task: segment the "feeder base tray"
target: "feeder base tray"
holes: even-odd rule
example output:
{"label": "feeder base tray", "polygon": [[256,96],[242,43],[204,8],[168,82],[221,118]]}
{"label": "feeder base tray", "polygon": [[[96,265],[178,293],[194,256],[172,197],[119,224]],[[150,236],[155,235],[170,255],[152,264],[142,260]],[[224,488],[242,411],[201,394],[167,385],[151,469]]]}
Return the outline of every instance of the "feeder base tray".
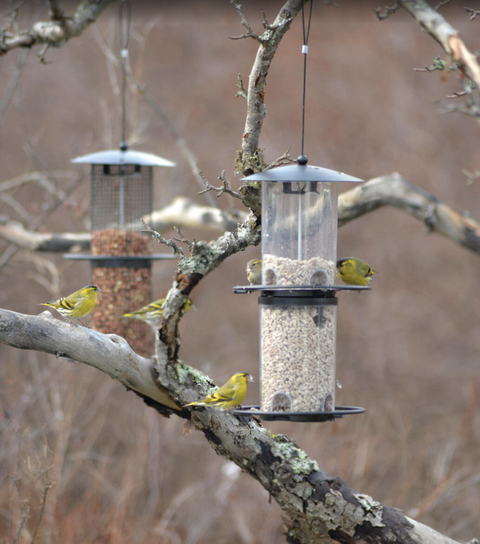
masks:
{"label": "feeder base tray", "polygon": [[318,422],[331,421],[337,418],[342,418],[346,415],[352,415],[365,412],[365,408],[360,407],[340,406],[336,406],[334,411],[314,412],[264,412],[260,411],[259,406],[246,406],[241,409],[232,410],[233,414],[244,416],[256,416],[263,420],[270,421],[283,421],[306,422]]}

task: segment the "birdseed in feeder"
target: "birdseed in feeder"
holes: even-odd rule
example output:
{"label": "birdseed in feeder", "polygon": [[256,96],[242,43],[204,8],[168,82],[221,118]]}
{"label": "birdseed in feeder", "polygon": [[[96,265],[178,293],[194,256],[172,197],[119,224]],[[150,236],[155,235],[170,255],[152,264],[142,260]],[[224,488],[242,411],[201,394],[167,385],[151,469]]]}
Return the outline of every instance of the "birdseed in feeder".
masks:
{"label": "birdseed in feeder", "polygon": [[336,264],[332,261],[317,257],[313,257],[305,261],[301,261],[265,253],[262,257],[262,268],[265,275],[265,284],[270,285],[294,285],[298,286],[313,285],[333,285],[335,280],[336,268]]}
{"label": "birdseed in feeder", "polygon": [[[309,412],[330,411],[335,408],[335,355],[336,305],[299,306],[279,305],[261,305],[261,402],[263,411]],[[335,263],[318,257],[311,258],[307,261],[298,261],[269,254],[262,256],[266,283],[276,285],[307,285],[332,284],[335,277]]]}

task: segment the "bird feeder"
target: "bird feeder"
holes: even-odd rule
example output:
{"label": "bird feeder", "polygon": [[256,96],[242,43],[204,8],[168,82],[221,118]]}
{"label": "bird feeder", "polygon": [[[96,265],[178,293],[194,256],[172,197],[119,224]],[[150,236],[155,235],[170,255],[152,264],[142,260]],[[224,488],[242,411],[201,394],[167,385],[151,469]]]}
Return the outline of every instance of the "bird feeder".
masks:
{"label": "bird feeder", "polygon": [[101,306],[92,316],[95,328],[101,332],[118,334],[127,339],[133,349],[143,354],[149,352],[151,342],[149,329],[143,323],[119,318],[122,314],[143,307],[151,301],[151,261],[157,259],[171,259],[173,255],[152,255],[151,236],[142,232],[144,221],[148,223],[151,219],[153,196],[153,166],[174,167],[174,163],[152,154],[129,150],[124,145],[118,150],[111,150],[94,153],[72,159],[73,163],[86,163],[91,165],[91,198],[90,213],[92,237],[90,256],[70,254],[65,257],[72,259],[89,259],[92,265],[92,283],[102,288]]}
{"label": "bird feeder", "polygon": [[261,405],[258,414],[264,419],[278,419],[298,421],[321,421],[364,410],[356,407],[338,407],[335,403],[336,375],[336,351],[337,291],[366,289],[364,287],[335,285],[337,256],[338,184],[345,182],[361,182],[362,180],[333,170],[307,165],[307,157],[300,156],[297,164],[268,170],[243,178],[247,182],[262,182],[262,285],[234,288],[237,293],[260,290],[261,368]]}

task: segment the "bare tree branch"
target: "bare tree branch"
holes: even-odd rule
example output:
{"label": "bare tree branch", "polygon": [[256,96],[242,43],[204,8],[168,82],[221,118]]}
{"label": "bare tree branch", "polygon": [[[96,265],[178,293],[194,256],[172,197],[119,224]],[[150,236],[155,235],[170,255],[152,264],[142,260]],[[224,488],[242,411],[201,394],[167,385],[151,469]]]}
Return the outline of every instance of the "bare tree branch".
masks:
{"label": "bare tree branch", "polygon": [[172,248],[174,254],[178,254],[182,257],[186,257],[183,249],[171,239],[168,240],[162,236],[160,234],[150,227],[143,221],[143,227],[142,232],[146,232],[151,234],[153,238],[157,240],[158,242],[167,246],[168,247]]}
{"label": "bare tree branch", "polygon": [[[242,149],[236,161],[236,171],[248,175],[263,170],[266,166],[259,144],[260,134],[266,114],[265,99],[265,85],[270,66],[281,40],[290,27],[292,21],[300,10],[305,0],[287,0],[280,11],[272,25],[268,25],[264,20],[265,33],[258,39],[261,43],[259,48],[250,74],[247,95],[247,116],[242,141]],[[242,25],[245,25],[243,16],[237,6],[242,19]]]}
{"label": "bare tree branch", "polygon": [[480,15],[480,11],[472,9],[468,7],[464,7],[465,10],[470,14],[469,18],[472,22],[476,17],[478,15]]}
{"label": "bare tree branch", "polygon": [[[391,173],[371,180],[339,195],[338,207],[339,227],[365,214],[384,206],[394,206],[422,221],[429,231],[444,235],[463,247],[480,254],[480,223],[440,201],[437,196],[422,189],[409,181],[398,173]],[[10,221],[4,217],[3,225],[0,217],[0,238],[25,249],[36,251],[71,252],[89,250],[91,233],[38,233],[27,230],[18,222]],[[221,215],[217,209],[197,205],[187,198],[178,197],[169,205],[161,210],[153,212],[151,218],[145,218],[153,231],[162,232],[176,227],[202,228],[219,231],[223,228]],[[247,219],[246,212],[237,212],[231,219],[231,232]],[[255,236],[252,243],[259,243]]]}
{"label": "bare tree branch", "polygon": [[0,342],[21,349],[41,351],[87,364],[100,370],[121,383],[126,387],[143,395],[155,402],[174,410],[180,410],[178,404],[173,401],[162,386],[156,381],[152,360],[140,356],[133,352],[125,339],[116,335],[106,335],[85,327],[55,319],[48,310],[36,316],[25,315],[5,310],[0,310]]}
{"label": "bare tree branch", "polygon": [[203,407],[182,409],[180,405],[194,400],[211,389],[212,383],[207,376],[192,368],[178,362],[162,362],[159,356],[154,360],[141,357],[133,352],[124,339],[115,335],[105,335],[84,327],[64,322],[52,317],[48,311],[36,316],[25,315],[0,309],[0,342],[17,348],[42,351],[90,365],[106,373],[129,389],[134,390],[149,404],[165,415],[175,414],[191,420],[195,428],[203,433],[217,454],[232,461],[261,484],[278,503],[286,515],[285,522],[288,542],[299,544],[336,541],[345,544],[359,541],[370,544],[386,542],[393,544],[454,544],[454,541],[403,515],[399,510],[383,505],[367,495],[361,494],[352,489],[341,480],[321,471],[315,461],[284,435],[273,436],[254,418],[242,421],[228,412]]}
{"label": "bare tree branch", "polygon": [[30,29],[12,34],[11,32],[4,30],[0,42],[0,55],[6,54],[9,51],[19,47],[25,47],[30,48],[36,45],[43,44],[50,46],[59,47],[70,39],[78,36],[99,17],[102,12],[113,0],[87,0],[80,3],[71,17],[65,17],[59,1],[51,0],[50,5],[52,21],[40,21],[34,24]]}
{"label": "bare tree branch", "polygon": [[[203,206],[199,206],[190,199],[185,197],[177,197],[172,203],[144,218],[153,230],[159,232],[164,232],[172,229],[176,226],[182,228],[203,229],[217,232],[225,229],[224,216],[228,218],[227,226],[229,231],[235,230],[247,217],[247,212],[239,210],[221,213],[219,209]],[[0,238],[20,248],[42,252],[47,251],[64,253],[90,250],[91,232],[77,233],[39,233],[28,229],[19,222],[10,220],[6,215],[0,217]]]}
{"label": "bare tree branch", "polygon": [[222,186],[218,187],[211,185],[201,170],[199,173],[203,180],[205,184],[206,188],[205,190],[199,192],[198,194],[203,194],[209,191],[216,191],[219,193],[215,196],[220,197],[224,193],[228,194],[235,198],[242,199],[242,196],[238,193],[232,190],[225,177],[225,170],[223,170],[221,175],[217,178],[222,182]]}
{"label": "bare tree branch", "polygon": [[435,195],[424,190],[413,184],[397,173],[388,175],[379,177],[339,195],[339,226],[343,225],[360,216],[386,205],[397,207],[423,222],[429,231],[446,236],[456,243],[480,255],[480,223],[470,218],[464,213],[458,211],[440,201]]}
{"label": "bare tree branch", "polygon": [[480,67],[474,55],[468,49],[460,37],[458,31],[450,25],[440,13],[431,7],[423,0],[398,0],[398,3],[413,16],[426,32],[430,34],[442,47],[445,52],[451,56],[452,60],[458,62],[461,73],[475,83],[477,90],[480,89]]}

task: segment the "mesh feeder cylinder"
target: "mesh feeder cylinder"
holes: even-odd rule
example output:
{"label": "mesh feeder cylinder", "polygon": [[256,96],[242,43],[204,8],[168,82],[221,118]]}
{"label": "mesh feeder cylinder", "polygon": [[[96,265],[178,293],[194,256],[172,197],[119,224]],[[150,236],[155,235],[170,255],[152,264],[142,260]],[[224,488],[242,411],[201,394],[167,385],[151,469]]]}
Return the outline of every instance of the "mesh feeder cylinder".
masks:
{"label": "mesh feeder cylinder", "polygon": [[122,313],[134,311],[151,302],[151,271],[152,245],[151,236],[142,232],[143,222],[151,216],[153,197],[153,166],[174,167],[174,163],[151,154],[129,150],[124,147],[119,150],[111,150],[94,153],[73,159],[73,163],[86,163],[91,165],[91,196],[90,209],[92,240],[92,254],[88,258],[92,264],[92,282],[103,290],[96,310],[92,315],[93,327],[100,332],[117,334],[125,338],[133,349],[141,355],[151,354],[153,346],[150,328],[142,322],[121,318]]}

